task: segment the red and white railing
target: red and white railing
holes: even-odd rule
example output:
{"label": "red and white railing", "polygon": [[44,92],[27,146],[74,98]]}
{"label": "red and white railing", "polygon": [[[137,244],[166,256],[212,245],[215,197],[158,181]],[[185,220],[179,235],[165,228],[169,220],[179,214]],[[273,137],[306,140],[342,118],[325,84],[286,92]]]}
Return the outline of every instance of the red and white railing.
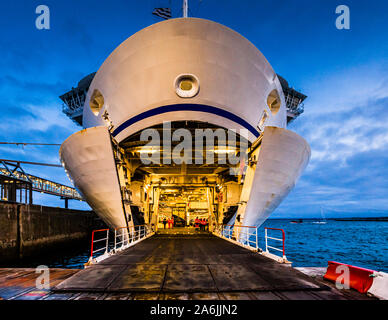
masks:
{"label": "red and white railing", "polygon": [[[91,247],[91,252],[89,261],[93,260],[94,255],[99,252],[104,251],[104,252],[101,256],[107,255],[108,254],[109,240],[109,229],[98,229],[100,230],[95,230],[92,232]],[[100,238],[96,239],[97,235],[102,236],[102,238]],[[99,244],[103,243],[102,244],[102,245]]]}
{"label": "red and white railing", "polygon": [[[225,225],[221,225],[216,228],[213,232],[216,236],[220,237],[239,245],[251,250],[256,251],[263,251],[259,248],[258,239],[258,228],[253,226]],[[261,252],[264,255],[279,262],[284,263],[288,263],[285,253],[285,233],[283,229],[271,228],[264,228],[265,232],[265,251]],[[273,236],[268,236],[268,230],[281,231],[282,234],[282,238],[278,238]],[[281,242],[281,246],[277,247],[271,243],[269,246],[269,240]],[[282,256],[280,257],[273,253],[271,253],[269,249],[273,250],[277,252],[281,252]]]}
{"label": "red and white railing", "polygon": [[[282,258],[285,263],[287,261],[285,253],[285,233],[284,229],[274,228],[264,227],[265,233],[265,252],[269,255],[273,255],[273,253],[271,253],[269,249],[271,249],[282,253]],[[281,232],[281,238],[278,238],[273,236],[269,236],[268,233],[269,230]],[[280,249],[279,247],[275,247],[275,245],[269,245],[269,240],[280,242],[281,242]]]}

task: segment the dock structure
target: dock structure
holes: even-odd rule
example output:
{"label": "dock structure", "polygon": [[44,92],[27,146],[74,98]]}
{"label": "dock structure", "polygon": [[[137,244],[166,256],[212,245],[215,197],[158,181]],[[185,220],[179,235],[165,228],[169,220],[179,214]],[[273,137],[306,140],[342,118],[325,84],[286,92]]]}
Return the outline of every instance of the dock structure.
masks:
{"label": "dock structure", "polygon": [[22,270],[0,269],[0,297],[4,299],[78,300],[192,300],[329,300],[371,299],[353,290],[338,290],[331,284],[305,274],[285,264],[279,263],[271,259],[213,235],[204,233],[195,234],[186,232],[176,232],[170,231],[157,234],[135,245],[83,270],[70,270],[50,269],[51,289],[39,290],[35,288],[35,280],[39,275],[32,269]]}
{"label": "dock structure", "polygon": [[61,253],[64,248],[73,248],[81,243],[86,243],[90,236],[91,231],[102,224],[101,220],[91,211],[77,210],[54,207],[7,202],[0,201],[0,265],[8,267],[13,263],[19,264],[26,259],[34,259],[39,260],[51,254],[57,255]]}
{"label": "dock structure", "polygon": [[65,200],[65,207],[68,208],[68,200],[76,200],[83,201],[82,197],[75,188],[26,173],[22,168],[21,163],[37,165],[42,165],[56,167],[61,167],[60,165],[21,161],[0,159],[0,201],[6,201],[23,203],[28,204],[33,204],[33,198],[32,193],[33,191],[42,193],[61,197],[61,199]]}

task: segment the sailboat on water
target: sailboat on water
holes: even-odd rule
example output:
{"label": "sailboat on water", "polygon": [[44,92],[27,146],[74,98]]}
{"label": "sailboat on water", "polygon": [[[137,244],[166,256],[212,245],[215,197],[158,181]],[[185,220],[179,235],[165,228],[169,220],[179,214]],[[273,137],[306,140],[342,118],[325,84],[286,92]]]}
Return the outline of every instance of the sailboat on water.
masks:
{"label": "sailboat on water", "polygon": [[326,218],[324,214],[323,208],[321,206],[321,219],[319,221],[315,221],[312,223],[317,224],[327,224],[327,222]]}

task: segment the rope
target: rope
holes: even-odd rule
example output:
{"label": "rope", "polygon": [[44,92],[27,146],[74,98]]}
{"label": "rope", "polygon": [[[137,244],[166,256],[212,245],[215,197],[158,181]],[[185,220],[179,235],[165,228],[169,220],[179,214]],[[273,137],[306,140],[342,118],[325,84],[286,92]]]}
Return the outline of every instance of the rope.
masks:
{"label": "rope", "polygon": [[61,146],[61,144],[57,144],[43,143],[33,143],[17,142],[0,142],[0,145],[23,145],[21,146],[31,145],[48,146]]}

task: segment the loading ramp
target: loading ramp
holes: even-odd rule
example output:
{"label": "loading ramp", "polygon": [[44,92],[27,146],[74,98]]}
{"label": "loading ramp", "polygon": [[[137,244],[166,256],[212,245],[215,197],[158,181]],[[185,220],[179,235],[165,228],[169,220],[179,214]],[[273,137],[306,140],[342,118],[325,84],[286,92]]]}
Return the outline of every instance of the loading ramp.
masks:
{"label": "loading ramp", "polygon": [[167,295],[185,296],[189,294],[198,297],[222,299],[235,296],[251,299],[346,299],[340,292],[304,274],[288,265],[279,263],[271,259],[208,233],[198,233],[171,229],[157,234],[139,243],[79,272],[62,282],[52,290],[57,293],[103,294],[107,295],[128,294],[145,296],[149,299],[154,299]]}

